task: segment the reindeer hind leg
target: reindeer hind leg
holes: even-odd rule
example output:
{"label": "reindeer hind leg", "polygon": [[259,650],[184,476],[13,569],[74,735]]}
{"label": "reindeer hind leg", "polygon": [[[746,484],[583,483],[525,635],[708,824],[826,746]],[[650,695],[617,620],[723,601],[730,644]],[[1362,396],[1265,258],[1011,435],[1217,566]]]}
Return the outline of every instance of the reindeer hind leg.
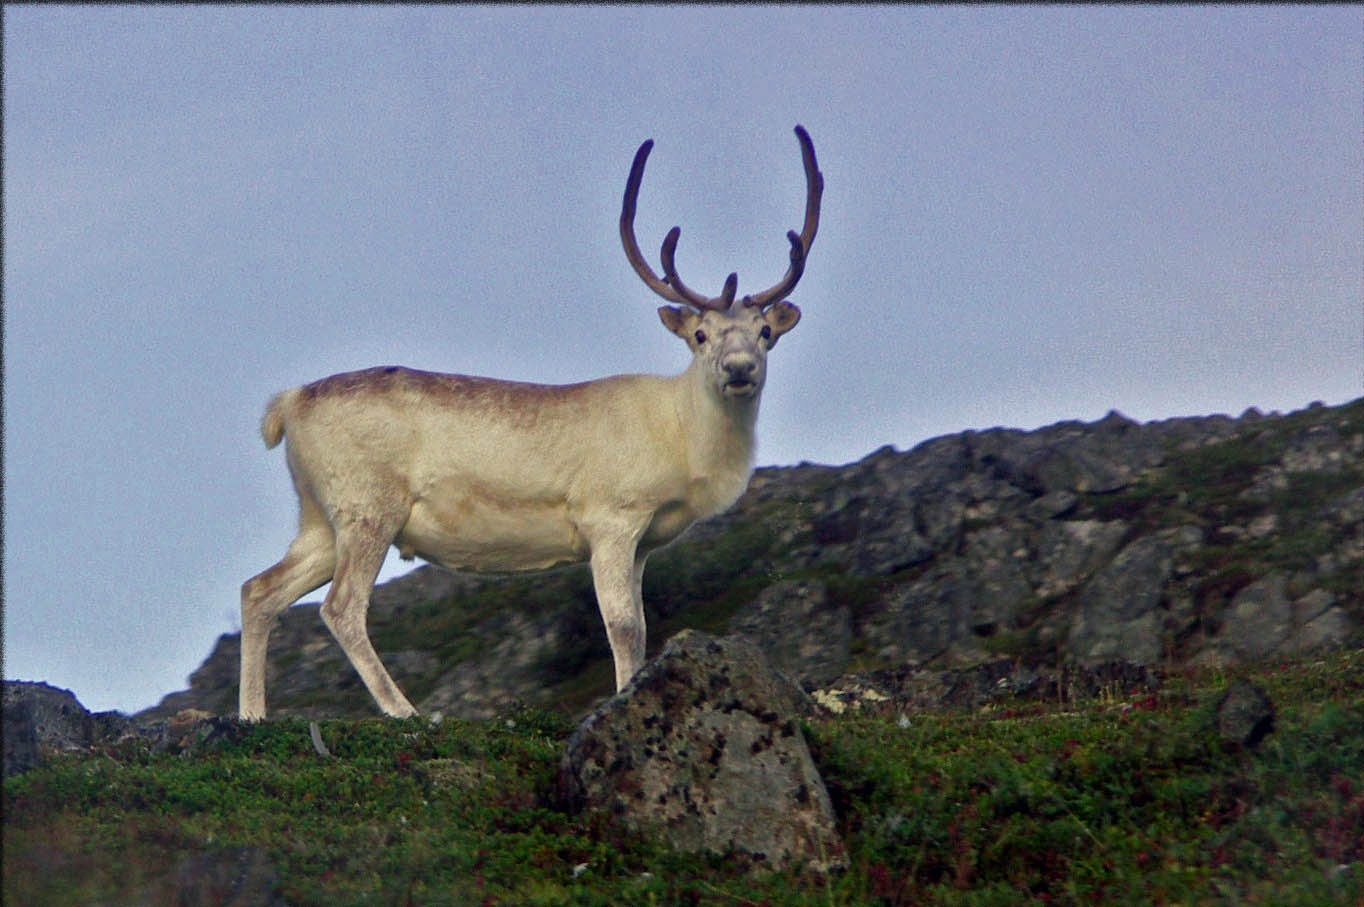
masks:
{"label": "reindeer hind leg", "polygon": [[239,714],[243,720],[262,720],[266,714],[265,691],[266,660],[269,636],[280,614],[299,598],[324,584],[331,578],[335,562],[335,542],[329,527],[324,526],[300,531],[282,560],[246,582],[241,589],[241,614],[242,618]]}
{"label": "reindeer hind leg", "polygon": [[367,610],[372,589],[389,547],[407,516],[380,520],[365,518],[337,527],[336,568],[332,584],[321,610],[323,621],[341,646],[379,707],[388,715],[394,717],[408,717],[418,713],[385,669],[370,641],[366,625]]}

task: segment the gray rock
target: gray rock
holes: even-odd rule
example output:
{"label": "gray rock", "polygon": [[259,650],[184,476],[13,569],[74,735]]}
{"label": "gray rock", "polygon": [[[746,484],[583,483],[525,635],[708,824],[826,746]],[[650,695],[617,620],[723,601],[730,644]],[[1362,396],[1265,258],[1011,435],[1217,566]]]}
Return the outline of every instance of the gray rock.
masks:
{"label": "gray rock", "polygon": [[6,702],[3,711],[3,776],[7,777],[24,772],[38,765],[41,757],[31,706],[25,702],[10,703],[8,695],[9,681],[6,685]]}
{"label": "gray rock", "polygon": [[1349,459],[1349,452],[1343,439],[1337,430],[1330,425],[1321,424],[1311,426],[1293,438],[1282,458],[1282,468],[1288,473],[1303,472],[1338,472]]}
{"label": "gray rock", "polygon": [[1232,682],[1217,704],[1216,713],[1216,729],[1224,740],[1236,746],[1255,747],[1274,727],[1275,710],[1266,692],[1258,686],[1242,679],[1238,679]]}
{"label": "gray rock", "polygon": [[814,520],[811,527],[815,541],[823,547],[835,551],[851,572],[861,575],[885,575],[930,560],[934,553],[933,542],[919,531],[914,514],[916,504],[911,500],[857,495],[844,500],[844,495],[835,493],[825,505],[825,512]]}
{"label": "gray rock", "polygon": [[72,692],[43,683],[5,680],[3,686],[4,737],[4,776],[35,768],[48,753],[78,751],[98,742],[116,739],[135,730],[132,720],[115,712],[91,713],[82,706]]}
{"label": "gray rock", "polygon": [[798,721],[807,698],[795,684],[773,670],[753,643],[740,637],[717,638],[686,630],[667,642],[659,656],[645,666],[627,686],[586,718],[570,739],[559,772],[559,792],[570,808],[600,810],[626,828],[659,834],[681,851],[728,854],[757,869],[804,865],[820,870],[842,864],[845,850],[837,834],[828,794],[811,758]]}
{"label": "gray rock", "polygon": [[1029,516],[1038,521],[1053,519],[1065,516],[1072,512],[1076,507],[1080,500],[1079,496],[1069,491],[1063,490],[1045,494],[1035,500],[1028,508]]}
{"label": "gray rock", "polygon": [[1227,650],[1238,659],[1257,659],[1265,657],[1279,648],[1293,631],[1293,609],[1285,593],[1285,577],[1280,574],[1273,574],[1246,587],[1238,592],[1224,617],[1222,630],[1217,639],[1218,646]]}
{"label": "gray rock", "polygon": [[993,634],[997,628],[1011,625],[1020,608],[1028,601],[1032,591],[1025,569],[1031,555],[1020,532],[1008,524],[989,527],[969,534],[965,540],[961,556],[964,562],[959,586],[955,594],[956,603],[973,632],[983,636]]}
{"label": "gray rock", "polygon": [[97,747],[133,739],[145,740],[152,751],[182,754],[212,750],[239,739],[247,727],[232,717],[221,717],[199,710],[185,709],[168,719],[140,722],[116,712],[89,713],[71,693],[46,684],[21,681],[4,681],[4,756],[6,776],[28,770],[40,764],[45,757],[58,752],[88,752]]}
{"label": "gray rock", "polygon": [[1299,626],[1307,624],[1323,614],[1335,604],[1336,598],[1332,593],[1324,589],[1315,589],[1293,603],[1293,623]]}
{"label": "gray rock", "polygon": [[1083,662],[1123,659],[1139,664],[1152,664],[1159,660],[1161,653],[1161,623],[1157,610],[1162,601],[1163,589],[1173,570],[1172,556],[1168,544],[1148,535],[1126,547],[1082,588],[1080,608],[1072,625],[1068,643],[1072,655]]}
{"label": "gray rock", "polygon": [[510,611],[494,617],[495,632],[482,631],[483,644],[474,656],[457,664],[439,666],[439,678],[430,693],[417,703],[421,712],[477,720],[490,718],[518,701],[533,701],[544,685],[537,675],[536,666],[549,659],[563,645],[557,621]]}
{"label": "gray rock", "polygon": [[1127,525],[1118,521],[1108,522],[1093,520],[1052,521],[1043,527],[1039,546],[1038,557],[1042,570],[1037,582],[1036,593],[1039,597],[1050,598],[1070,592],[1111,559],[1128,530]]}
{"label": "gray rock", "polygon": [[862,631],[870,650],[886,663],[907,662],[926,663],[947,657],[972,643],[968,583],[954,572],[935,570],[899,590],[888,600],[885,608],[864,620]]}
{"label": "gray rock", "polygon": [[1332,502],[1328,510],[1334,517],[1333,521],[1338,525],[1356,524],[1364,521],[1364,486],[1349,492],[1345,493]]}
{"label": "gray rock", "polygon": [[1066,491],[1085,493],[1105,493],[1119,490],[1130,484],[1134,472],[1125,464],[1103,456],[1093,451],[1082,448],[1070,451],[1055,449],[1042,451],[1029,466],[1041,487],[1049,492]]}
{"label": "gray rock", "polygon": [[778,582],[764,590],[755,601],[733,617],[728,626],[731,633],[741,634],[753,640],[776,668],[804,684],[820,685],[840,676],[847,668],[853,634],[850,611],[845,607],[835,607],[830,604],[827,589],[823,583],[811,580],[787,580]]}
{"label": "gray rock", "polygon": [[1127,487],[1142,469],[1158,463],[1162,457],[1161,446],[1156,438],[1133,421],[1114,411],[1091,426],[1076,422],[1065,422],[1029,433],[988,432],[981,435],[981,449],[990,448],[985,461],[993,464],[996,474],[1036,496],[1047,496],[1065,492],[1082,494],[1112,492]]}
{"label": "gray rock", "polygon": [[1279,647],[1279,651],[1291,656],[1295,656],[1317,651],[1322,651],[1339,647],[1356,633],[1356,625],[1346,610],[1340,607],[1332,607],[1307,621],[1297,628]]}

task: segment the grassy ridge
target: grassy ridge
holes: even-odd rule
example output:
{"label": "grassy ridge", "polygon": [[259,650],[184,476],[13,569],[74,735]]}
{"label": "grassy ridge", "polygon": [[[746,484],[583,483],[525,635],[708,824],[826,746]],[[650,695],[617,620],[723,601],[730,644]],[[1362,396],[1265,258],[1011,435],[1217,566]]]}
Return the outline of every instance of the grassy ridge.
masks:
{"label": "grassy ridge", "polygon": [[304,721],[286,719],[252,727],[223,724],[219,735],[176,754],[153,752],[136,740],[92,754],[62,756],[4,783],[4,900],[5,904],[174,903],[192,874],[220,855],[251,849],[283,903],[374,904],[1202,904],[1206,903],[1351,904],[1364,900],[1364,656],[1346,651],[1321,660],[1265,666],[1250,673],[1277,703],[1276,731],[1253,751],[1224,744],[1212,729],[1215,702],[1228,677],[1208,674],[1170,679],[1159,694],[1060,707],[1027,703],[982,711],[843,716],[809,722],[806,733],[834,800],[851,859],[848,871],[828,877],[791,872],[747,879],[734,873],[723,858],[680,855],[649,838],[618,833],[601,817],[567,815],[554,803],[553,779],[571,722],[555,712],[520,710],[491,722],[339,720],[320,723],[330,757],[316,755]]}

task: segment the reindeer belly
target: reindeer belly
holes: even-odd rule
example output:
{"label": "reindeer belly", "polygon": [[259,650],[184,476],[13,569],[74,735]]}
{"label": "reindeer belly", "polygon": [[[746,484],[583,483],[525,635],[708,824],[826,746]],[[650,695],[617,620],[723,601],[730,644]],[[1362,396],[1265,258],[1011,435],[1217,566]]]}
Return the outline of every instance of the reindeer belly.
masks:
{"label": "reindeer belly", "polygon": [[409,519],[394,541],[401,551],[416,553],[428,561],[450,568],[489,572],[533,570],[587,559],[587,547],[562,504],[527,501],[497,501],[471,495],[439,501],[418,500],[413,505]]}
{"label": "reindeer belly", "polygon": [[641,548],[651,550],[668,544],[693,524],[697,518],[695,510],[682,501],[671,501],[659,508],[655,513],[641,541]]}

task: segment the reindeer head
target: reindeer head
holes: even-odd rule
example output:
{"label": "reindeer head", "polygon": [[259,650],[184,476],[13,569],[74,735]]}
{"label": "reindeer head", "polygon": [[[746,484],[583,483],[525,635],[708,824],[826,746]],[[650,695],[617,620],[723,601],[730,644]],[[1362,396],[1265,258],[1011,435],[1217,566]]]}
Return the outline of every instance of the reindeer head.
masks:
{"label": "reindeer head", "polygon": [[800,310],[785,299],[799,281],[818,226],[823,181],[807,131],[799,125],[794,128],[801,147],[807,186],[806,211],[802,232],[789,231],[790,263],[782,281],[762,292],[736,299],[737,274],[730,273],[719,297],[706,297],[686,286],[677,273],[674,256],[681,227],[671,228],[663,243],[661,253],[664,276],[659,278],[644,259],[634,234],[633,224],[638,194],[652,140],[645,141],[637,151],[626,186],[620,221],[620,233],[627,258],[643,281],[660,296],[678,305],[658,308],[663,325],[686,342],[718,392],[728,398],[756,398],[764,384],[766,356],[782,334],[794,328],[801,316]]}

